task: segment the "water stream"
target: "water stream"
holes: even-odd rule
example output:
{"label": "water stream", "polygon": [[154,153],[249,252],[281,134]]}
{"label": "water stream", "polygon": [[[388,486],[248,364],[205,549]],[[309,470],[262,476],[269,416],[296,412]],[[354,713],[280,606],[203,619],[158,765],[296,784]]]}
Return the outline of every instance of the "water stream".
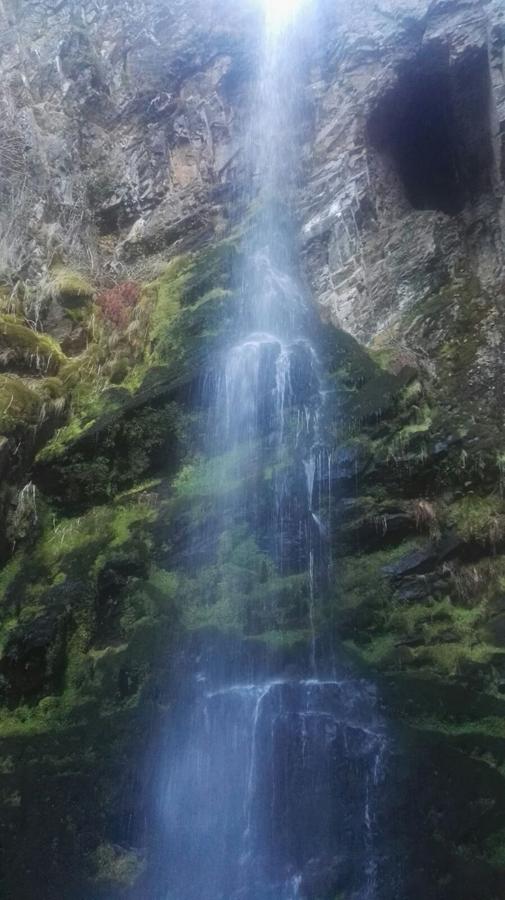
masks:
{"label": "water stream", "polygon": [[348,900],[372,900],[376,895],[375,804],[382,785],[388,740],[376,709],[376,698],[370,686],[365,682],[309,679],[289,680],[275,679],[250,683],[241,683],[204,691],[177,736],[167,775],[167,865],[172,871],[170,896],[183,900],[293,900],[297,897],[324,897],[328,884],[349,888]]}
{"label": "water stream", "polygon": [[[272,672],[269,667],[240,661],[240,642],[218,645],[219,675],[205,651],[195,658],[191,690],[172,724],[164,746],[162,773],[158,780],[161,873],[156,898],[163,900],[304,900],[376,900],[378,875],[377,806],[387,766],[388,740],[373,687],[361,680],[338,676],[339,664],[320,648],[321,602],[328,573],[331,520],[331,455],[323,440],[326,388],[310,326],[312,312],[296,275],[296,247],[285,206],[296,181],[297,56],[303,24],[266,15],[257,83],[245,145],[249,199],[260,211],[244,242],[237,341],[223,353],[218,376],[207,383],[209,414],[207,455],[232,458],[223,477],[238,486],[215,511],[213,530],[222,533],[241,526],[253,533],[262,552],[267,553],[277,578],[302,586],[297,626],[308,635],[308,652],[291,671]],[[276,595],[272,600],[266,589],[260,601],[265,628],[281,630],[289,615]],[[270,475],[258,480],[260,470]]]}

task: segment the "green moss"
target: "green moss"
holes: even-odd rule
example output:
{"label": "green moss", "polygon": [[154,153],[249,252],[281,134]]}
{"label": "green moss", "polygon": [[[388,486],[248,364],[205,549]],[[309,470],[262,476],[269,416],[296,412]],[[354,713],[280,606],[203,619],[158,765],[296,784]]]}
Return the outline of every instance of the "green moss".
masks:
{"label": "green moss", "polygon": [[[350,644],[367,664],[394,669],[409,668],[428,672],[431,677],[440,678],[472,676],[473,667],[490,666],[496,655],[496,648],[486,635],[485,624],[488,617],[489,603],[495,592],[499,593],[499,578],[495,563],[484,563],[471,567],[467,574],[463,570],[444,578],[424,580],[422,576],[414,577],[414,589],[426,592],[421,600],[407,600],[384,574],[384,567],[418,546],[418,542],[411,542],[389,550],[349,557],[342,561],[341,578],[338,589],[337,623]],[[485,570],[490,564],[494,572],[488,574]]]}
{"label": "green moss", "polygon": [[132,331],[133,341],[139,341],[144,351],[144,364],[151,366],[161,363],[180,364],[194,349],[223,329],[224,321],[219,321],[219,314],[225,310],[225,301],[230,298],[230,283],[233,257],[236,252],[234,239],[227,239],[196,253],[178,257],[168,263],[156,279],[143,288]]}
{"label": "green moss", "polygon": [[61,427],[41,451],[40,458],[45,459],[62,453],[66,446],[78,438],[95,423],[97,419],[108,411],[117,408],[118,404],[106,390],[109,386],[107,378],[99,372],[103,362],[101,354],[92,345],[84,355],[67,361],[60,371],[60,376],[66,394],[69,398],[71,415],[69,421]]}
{"label": "green moss", "polygon": [[389,580],[383,571],[384,567],[393,563],[419,547],[419,541],[406,541],[394,547],[367,554],[360,554],[344,558],[338,563],[339,577],[337,585],[340,608],[350,607],[354,608],[363,604],[379,606],[385,602],[392,594]]}
{"label": "green moss", "polygon": [[[505,829],[502,830],[494,834],[486,840],[485,849],[486,855],[489,861],[492,864],[501,868],[505,867]],[[505,734],[500,735],[505,737]]]}
{"label": "green moss", "polygon": [[4,597],[6,592],[21,570],[23,563],[23,559],[20,553],[5,565],[0,571],[0,601]]}
{"label": "green moss", "polygon": [[183,625],[189,629],[214,627],[224,631],[234,631],[249,635],[258,635],[277,630],[290,631],[306,626],[309,588],[306,574],[283,576],[278,574],[270,557],[260,550],[253,536],[242,525],[221,533],[218,543],[217,557],[212,564],[204,566],[191,575],[185,572],[178,573],[177,602]]}
{"label": "green moss", "polygon": [[[262,496],[267,496],[272,490],[274,476],[279,474],[289,466],[288,453],[283,453],[278,459],[276,454],[270,455],[266,452],[261,459],[261,471],[250,465],[251,452],[255,452],[253,447],[239,445],[231,451],[211,458],[199,457],[190,459],[178,471],[174,479],[170,510],[171,515],[184,516],[189,526],[200,525],[215,514],[216,504],[228,504],[233,502],[234,495],[250,488],[259,491]],[[259,444],[256,451],[260,453]]]}
{"label": "green moss", "polygon": [[418,634],[427,643],[434,642],[441,632],[446,631],[449,624],[455,640],[469,639],[476,639],[476,627],[479,623],[483,613],[483,604],[477,604],[471,608],[463,607],[454,605],[447,596],[440,600],[429,600],[423,603],[397,604],[393,607],[388,619],[388,626],[393,633],[408,638]]}
{"label": "green moss", "polygon": [[67,568],[67,561],[72,567],[74,554],[84,553],[86,547],[97,548],[91,574],[95,573],[100,569],[104,559],[115,549],[120,547],[128,541],[135,526],[148,524],[154,521],[156,514],[155,508],[148,503],[143,503],[132,497],[92,509],[84,515],[68,519],[63,518],[52,527],[45,531],[34,552],[34,559],[49,572],[53,579]]}
{"label": "green moss", "polygon": [[482,542],[494,546],[505,537],[505,504],[501,497],[496,496],[480,497],[474,494],[470,494],[451,504],[447,512],[447,520],[449,525],[455,528],[460,536],[465,540]]}
{"label": "green moss", "polygon": [[236,251],[233,240],[227,240],[196,253],[177,258],[170,263],[156,281],[147,286],[144,291],[140,319],[146,319],[144,330],[147,336],[145,360],[151,365],[170,364],[180,375],[186,370],[191,370],[193,376],[202,354],[207,352],[216,337],[225,331],[231,314],[233,296],[230,290],[232,269],[232,257]]}
{"label": "green moss", "polygon": [[23,431],[27,426],[35,429],[51,419],[55,421],[60,418],[65,407],[66,401],[61,382],[55,378],[25,379],[15,375],[0,375],[0,433],[8,435]]}
{"label": "green moss", "polygon": [[239,464],[247,458],[246,448],[239,448],[222,455],[208,459],[203,458],[197,459],[183,466],[177,474],[173,482],[174,495],[183,501],[191,501],[203,497],[210,497],[223,496],[234,492],[241,486],[242,482]]}
{"label": "green moss", "polygon": [[70,426],[62,434],[57,434],[37,458],[39,478],[43,481],[46,491],[60,501],[77,505],[87,505],[107,499],[135,484],[146,479],[155,463],[165,469],[175,464],[184,435],[184,423],[177,405],[169,402],[156,406],[149,405],[147,396],[146,403],[108,409],[98,421],[72,435]]}
{"label": "green moss", "polygon": [[486,663],[490,662],[495,653],[495,649],[482,641],[478,637],[467,634],[466,636],[460,635],[459,640],[457,635],[451,640],[416,650],[414,654],[417,668],[424,668],[436,675],[443,677],[455,677],[461,672],[461,667],[473,663]]}
{"label": "green moss", "polygon": [[59,428],[51,439],[45,445],[40,451],[38,455],[38,460],[43,461],[51,459],[58,456],[64,452],[68,445],[72,443],[83,435],[94,423],[94,419],[84,423],[77,418],[72,418],[68,424]]}
{"label": "green moss", "polygon": [[149,340],[151,344],[158,341],[174,317],[179,313],[184,296],[192,270],[192,257],[187,256],[176,258],[169,263],[155,281],[145,286],[142,293],[141,304],[147,304],[149,313]]}
{"label": "green moss", "polygon": [[23,320],[13,315],[2,314],[0,318],[0,349],[5,357],[10,368],[14,369],[18,368],[45,374],[54,374],[64,362],[66,358],[56,340],[48,335],[37,332],[27,326]]}
{"label": "green moss", "polygon": [[152,367],[146,362],[141,362],[129,368],[124,378],[121,382],[121,386],[128,390],[133,395],[140,390]]}
{"label": "green moss", "polygon": [[[143,582],[141,577],[147,566],[150,527],[156,516],[155,508],[140,495],[132,495],[106,507],[95,508],[84,515],[49,525],[31,553],[29,568],[21,554],[13,560],[2,575],[4,603],[0,608],[0,648],[14,631],[20,634],[41,616],[54,615],[50,610],[59,609],[60,620],[67,624],[55,634],[54,643],[48,650],[47,665],[51,666],[52,654],[60,654],[63,635],[65,659],[64,676],[57,693],[42,698],[34,705],[23,704],[21,697],[13,710],[0,705],[0,730],[3,735],[41,734],[48,730],[64,730],[89,717],[90,703],[98,704],[101,715],[114,714],[118,708],[135,706],[160,644],[166,649],[168,638],[164,627],[174,621],[174,600],[167,589],[168,577],[155,570],[149,581]],[[108,564],[138,573],[122,596],[117,610],[112,606],[112,625],[101,610],[96,604],[100,574]],[[13,614],[6,599],[15,579],[24,576],[22,588],[24,599],[17,615]],[[98,651],[92,643],[106,633],[114,646]],[[130,672],[128,690],[118,689],[124,672]]]}
{"label": "green moss", "polygon": [[116,845],[103,844],[94,852],[95,876],[94,880],[98,883],[104,883],[110,885],[115,885],[125,888],[131,888],[142,873],[146,863],[138,853],[121,848]]}
{"label": "green moss", "polygon": [[360,641],[359,645],[356,641],[349,639],[344,642],[344,646],[357,653],[366,664],[377,667],[381,667],[386,660],[389,660],[395,646],[395,641],[393,635],[384,634],[380,634],[370,639],[364,644]]}
{"label": "green moss", "polygon": [[80,273],[60,267],[58,267],[52,270],[49,290],[52,296],[60,302],[62,306],[70,310],[89,305],[93,297],[94,291],[91,285]]}
{"label": "green moss", "polygon": [[396,461],[409,459],[414,455],[423,460],[426,456],[433,423],[433,413],[429,404],[425,403],[421,405],[412,407],[408,422],[395,429],[391,435],[382,444],[388,458]]}
{"label": "green moss", "polygon": [[214,290],[229,289],[233,273],[239,257],[239,249],[242,237],[238,228],[231,234],[218,242],[214,242],[193,256],[193,265],[190,278],[186,286],[184,304],[191,304]]}
{"label": "green moss", "polygon": [[16,430],[20,423],[34,424],[37,420],[40,412],[41,406],[38,394],[33,390],[19,377],[11,375],[0,375],[0,429],[4,434],[8,434]]}
{"label": "green moss", "polygon": [[234,309],[234,296],[230,291],[220,290],[213,290],[190,306],[184,307],[174,319],[170,329],[160,332],[154,347],[152,359],[153,363],[169,363],[179,375],[195,377],[209,354],[216,349],[217,341],[231,325]]}
{"label": "green moss", "polygon": [[505,738],[505,721],[503,717],[499,716],[485,716],[470,720],[453,722],[433,716],[428,716],[422,717],[421,716],[410,719],[411,726],[423,731],[434,732],[448,736],[462,736],[477,735],[498,738]]}
{"label": "green moss", "polygon": [[252,637],[255,642],[261,643],[273,650],[296,648],[299,644],[308,645],[311,639],[311,634],[309,630],[305,629],[284,629],[280,630],[271,630]]}
{"label": "green moss", "polygon": [[149,578],[149,584],[153,586],[158,593],[164,598],[166,602],[171,602],[177,600],[179,585],[179,579],[176,573],[161,569],[155,566],[151,570]]}
{"label": "green moss", "polygon": [[380,342],[376,339],[375,343],[370,347],[368,352],[373,360],[383,371],[390,372],[392,366],[395,361],[396,355],[393,348],[388,346],[374,346]]}
{"label": "green moss", "polygon": [[[212,350],[230,319],[233,296],[225,286],[230,280],[230,271],[223,262],[229,259],[231,244],[226,247],[215,247],[174,259],[163,269],[156,279],[144,287],[130,326],[117,345],[111,347],[109,338],[100,321],[94,321],[91,333],[93,339],[81,357],[66,361],[61,373],[65,389],[70,398],[71,418],[41,453],[39,459],[44,463],[64,454],[66,449],[81,438],[114,409],[114,401],[108,388],[116,380],[120,365],[124,402],[138,391],[146,395],[157,378],[174,384],[195,379],[206,355]],[[106,452],[95,454],[96,480],[102,490],[113,463],[109,455],[114,450],[110,439]],[[74,279],[65,271],[59,273],[57,284],[72,285]],[[139,440],[136,447],[136,457],[145,459],[145,441]],[[131,481],[142,475],[132,459]],[[83,481],[84,471],[74,468],[72,478]],[[84,297],[84,287],[77,281],[74,286]],[[154,410],[140,416],[156,417]],[[154,375],[146,388],[151,371]],[[150,427],[149,432],[153,435],[156,429]]]}

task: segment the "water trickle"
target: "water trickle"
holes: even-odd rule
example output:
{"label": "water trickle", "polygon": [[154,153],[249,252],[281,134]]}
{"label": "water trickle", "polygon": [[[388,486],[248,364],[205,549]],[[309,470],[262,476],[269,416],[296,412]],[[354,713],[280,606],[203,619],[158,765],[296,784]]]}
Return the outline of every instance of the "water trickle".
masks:
{"label": "water trickle", "polygon": [[314,485],[316,470],[316,461],[315,456],[311,454],[310,458],[304,461],[304,466],[307,484],[308,506],[311,514],[313,510],[313,497]]}
{"label": "water trickle", "polygon": [[19,540],[25,538],[36,529],[39,517],[38,508],[38,499],[37,490],[35,486],[32,482],[28,482],[19,492],[15,508],[11,517],[10,526],[10,531],[12,538],[13,546]]}

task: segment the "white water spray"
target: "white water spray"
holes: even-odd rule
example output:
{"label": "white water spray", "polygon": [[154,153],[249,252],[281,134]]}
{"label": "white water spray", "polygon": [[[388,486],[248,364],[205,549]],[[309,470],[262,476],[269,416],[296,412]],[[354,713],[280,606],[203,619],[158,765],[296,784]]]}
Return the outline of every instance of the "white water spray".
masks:
{"label": "white water spray", "polygon": [[[310,339],[313,313],[305,298],[296,269],[296,245],[286,215],[296,181],[297,74],[302,64],[295,15],[299,2],[265,2],[265,32],[246,143],[249,179],[246,195],[257,212],[243,246],[242,293],[234,346],[224,348],[211,405],[208,453],[215,458],[232,457],[231,472],[227,467],[225,500],[213,510],[213,532],[231,542],[238,531],[254,542],[268,558],[267,578],[250,571],[248,619],[249,643],[213,648],[211,636],[199,658],[193,696],[167,739],[167,777],[160,805],[166,836],[165,885],[161,900],[310,900],[344,891],[351,900],[377,900],[376,803],[386,740],[374,693],[364,681],[324,678],[324,659],[319,647],[322,599],[327,571],[327,525],[331,520],[331,456],[323,440],[326,393],[317,352]],[[297,628],[304,644],[291,672],[285,676],[273,653],[267,661],[248,657],[256,638],[274,634],[282,640],[289,627]],[[221,593],[230,604],[241,602],[234,578],[234,561],[224,565],[217,554],[214,564]],[[271,600],[270,582],[280,587]],[[292,597],[299,590],[298,607]]]}

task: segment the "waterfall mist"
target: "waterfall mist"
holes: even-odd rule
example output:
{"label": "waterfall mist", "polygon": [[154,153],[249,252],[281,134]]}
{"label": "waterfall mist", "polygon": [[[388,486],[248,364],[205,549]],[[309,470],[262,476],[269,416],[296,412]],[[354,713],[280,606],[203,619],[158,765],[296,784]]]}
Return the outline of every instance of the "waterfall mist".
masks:
{"label": "waterfall mist", "polygon": [[154,900],[333,900],[343,890],[347,900],[375,900],[380,862],[378,801],[387,771],[388,739],[373,687],[361,680],[346,677],[327,635],[321,633],[322,611],[331,563],[331,450],[325,439],[327,385],[318,353],[314,316],[297,273],[296,242],[288,205],[295,189],[300,149],[297,142],[303,21],[291,15],[284,18],[267,12],[245,146],[246,198],[251,221],[243,239],[235,341],[227,346],[204,382],[200,402],[209,411],[205,455],[214,462],[214,479],[219,486],[206,546],[213,546],[222,599],[233,607],[235,581],[227,563],[227,548],[240,536],[243,546],[252,538],[265,560],[261,576],[251,574],[250,596],[254,598],[244,617],[249,638],[266,633],[281,641],[284,633],[296,628],[305,648],[294,654],[290,665],[251,650],[251,641],[199,634],[185,662],[191,687],[184,690],[156,755],[156,819],[158,858],[155,883],[148,887]]}

